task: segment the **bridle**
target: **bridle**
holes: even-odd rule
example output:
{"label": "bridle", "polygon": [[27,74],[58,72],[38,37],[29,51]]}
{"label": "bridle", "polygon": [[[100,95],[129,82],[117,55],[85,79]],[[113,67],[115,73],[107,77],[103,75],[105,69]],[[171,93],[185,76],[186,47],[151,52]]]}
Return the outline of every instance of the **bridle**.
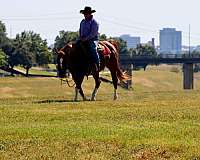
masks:
{"label": "bridle", "polygon": [[[61,85],[66,84],[69,86],[67,87],[74,87],[75,85],[75,81],[74,84],[71,85],[70,83],[74,80],[72,78],[71,80],[68,78],[60,78],[61,84]],[[59,59],[59,64],[60,62],[59,66],[61,70],[62,69],[65,68],[63,66],[63,57]],[[65,55],[66,54],[62,51],[57,52],[61,55]]]}
{"label": "bridle", "polygon": [[75,85],[75,81],[74,84],[72,85],[69,84],[73,81],[73,79],[69,80],[69,78],[60,78],[61,82],[61,85],[66,84],[69,86],[67,87],[74,87]]}

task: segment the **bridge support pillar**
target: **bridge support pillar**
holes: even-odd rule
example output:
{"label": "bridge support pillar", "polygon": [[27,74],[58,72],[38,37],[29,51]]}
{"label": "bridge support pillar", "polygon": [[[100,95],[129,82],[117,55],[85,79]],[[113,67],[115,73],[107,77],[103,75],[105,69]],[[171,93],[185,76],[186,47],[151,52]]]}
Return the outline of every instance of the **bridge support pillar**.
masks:
{"label": "bridge support pillar", "polygon": [[130,65],[126,65],[124,68],[129,76],[130,76],[131,79],[126,82],[125,85],[126,90],[127,89],[131,89],[132,87],[132,72],[133,68],[132,64],[128,64]]}
{"label": "bridge support pillar", "polygon": [[184,63],[183,66],[183,88],[186,89],[193,89],[193,63]]}

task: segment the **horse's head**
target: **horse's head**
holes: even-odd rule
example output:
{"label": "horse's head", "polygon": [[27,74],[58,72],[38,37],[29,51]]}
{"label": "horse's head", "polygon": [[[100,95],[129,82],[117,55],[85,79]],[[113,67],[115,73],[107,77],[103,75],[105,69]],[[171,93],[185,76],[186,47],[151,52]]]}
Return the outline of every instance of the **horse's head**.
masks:
{"label": "horse's head", "polygon": [[66,77],[66,72],[68,68],[69,70],[68,64],[69,66],[69,57],[72,46],[69,44],[65,45],[63,48],[59,49],[61,50],[55,49],[56,54],[57,52],[57,69],[58,75],[61,79],[62,78]]}

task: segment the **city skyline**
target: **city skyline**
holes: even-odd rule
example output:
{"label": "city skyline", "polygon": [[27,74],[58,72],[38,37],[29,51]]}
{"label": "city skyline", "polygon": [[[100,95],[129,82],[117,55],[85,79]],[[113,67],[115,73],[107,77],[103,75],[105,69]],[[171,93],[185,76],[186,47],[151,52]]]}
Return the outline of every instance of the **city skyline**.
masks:
{"label": "city skyline", "polygon": [[45,0],[41,1],[37,0],[24,1],[26,0],[14,1],[8,0],[2,2],[2,8],[0,11],[0,19],[6,26],[8,36],[13,38],[18,33],[20,33],[25,30],[33,30],[34,32],[39,34],[51,44],[55,39],[61,30],[70,31],[78,31],[80,22],[83,17],[79,12],[82,9],[87,5],[91,6],[96,10],[95,17],[100,24],[100,33],[105,34],[108,36],[116,37],[125,34],[129,34],[135,37],[141,37],[141,42],[144,43],[148,41],[153,37],[157,46],[159,43],[159,31],[163,28],[175,28],[183,32],[183,45],[189,45],[189,23],[191,27],[191,45],[200,45],[200,25],[197,19],[195,10],[197,10],[200,3],[196,0],[192,0],[189,2],[183,2],[180,0],[172,0],[161,2],[158,0],[152,0],[151,2],[143,0],[139,2],[135,0],[126,0],[122,2],[121,1],[117,2],[113,0],[108,1],[102,0],[103,1],[92,0],[80,0],[68,1],[60,0],[56,1],[50,0],[49,1]]}

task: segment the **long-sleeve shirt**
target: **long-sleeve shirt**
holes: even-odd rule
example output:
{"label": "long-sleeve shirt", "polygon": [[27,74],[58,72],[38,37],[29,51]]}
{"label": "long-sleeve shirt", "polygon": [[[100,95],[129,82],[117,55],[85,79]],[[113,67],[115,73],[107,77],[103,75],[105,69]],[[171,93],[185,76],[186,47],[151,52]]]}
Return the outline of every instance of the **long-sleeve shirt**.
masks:
{"label": "long-sleeve shirt", "polygon": [[88,19],[83,19],[80,24],[79,34],[81,38],[85,38],[87,40],[94,40],[92,41],[98,40],[98,32],[99,26],[96,20],[92,17]]}

